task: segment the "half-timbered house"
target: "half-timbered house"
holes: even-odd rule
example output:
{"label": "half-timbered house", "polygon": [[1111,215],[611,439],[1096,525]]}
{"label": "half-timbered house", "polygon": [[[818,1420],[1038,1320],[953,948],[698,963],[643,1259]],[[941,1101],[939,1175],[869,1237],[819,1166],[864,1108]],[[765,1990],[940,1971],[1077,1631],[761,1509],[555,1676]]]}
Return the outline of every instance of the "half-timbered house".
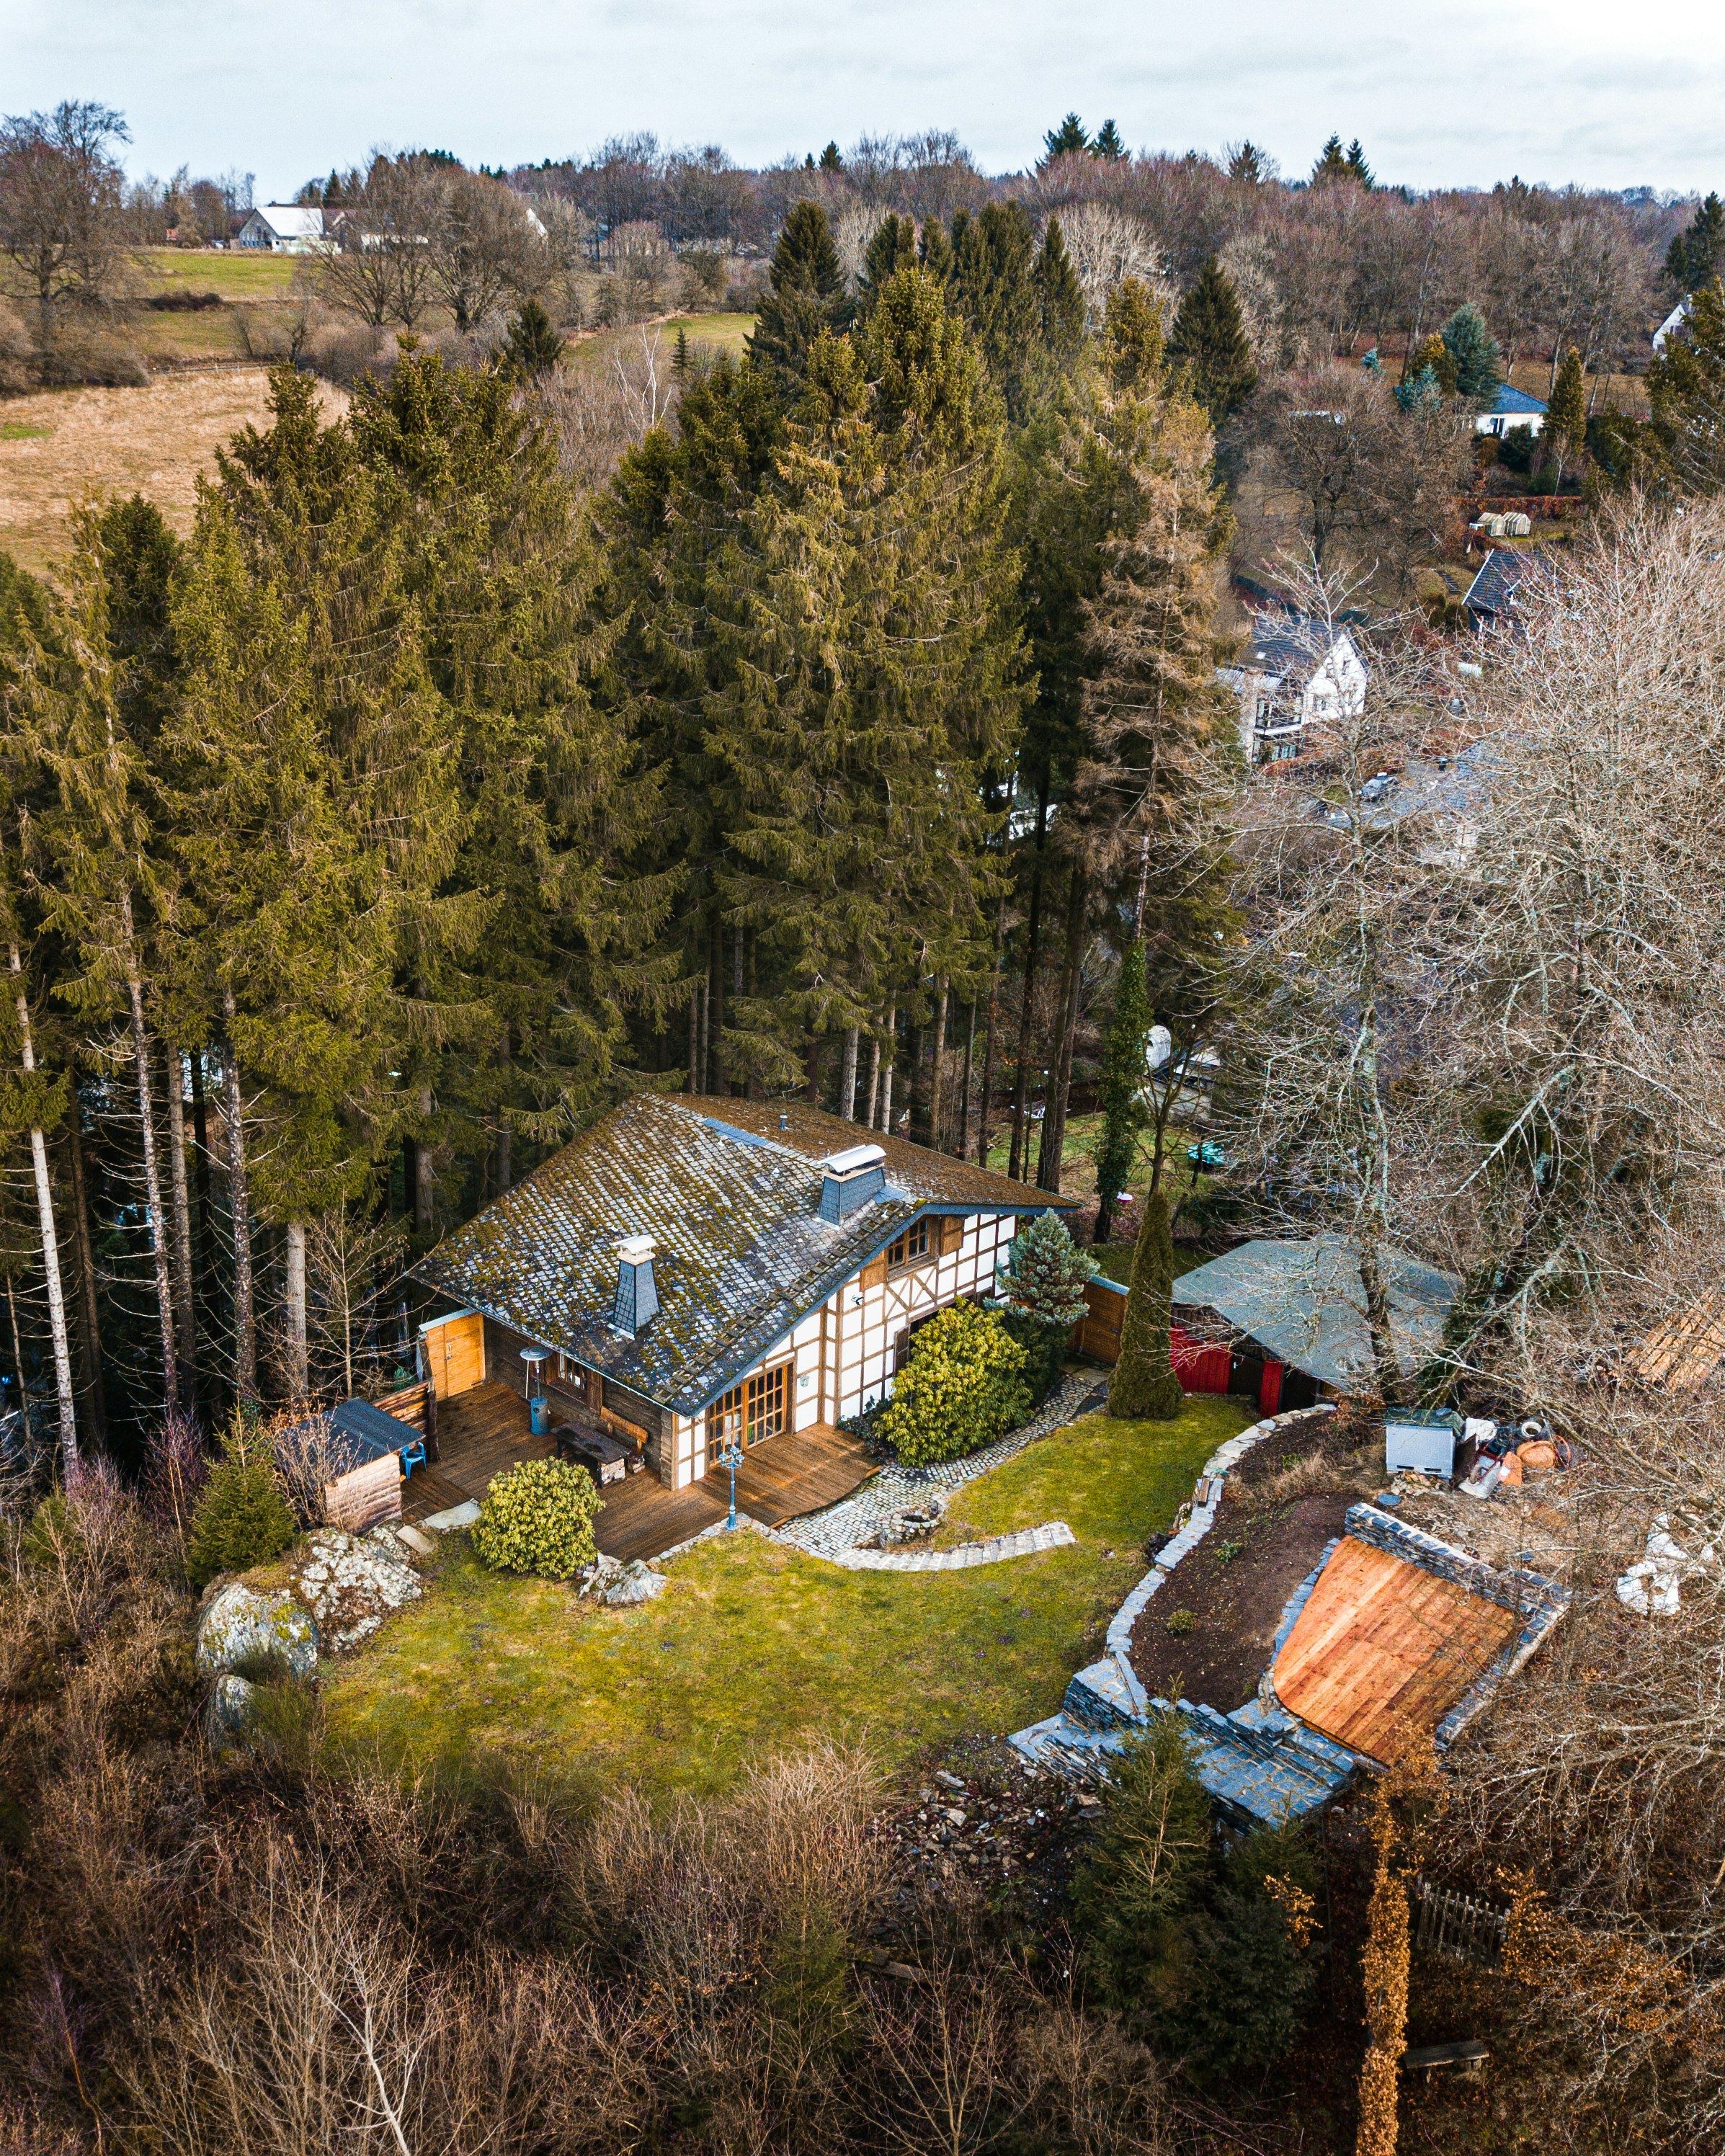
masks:
{"label": "half-timbered house", "polygon": [[648,1095],[624,1102],[439,1246],[417,1270],[456,1306],[424,1328],[427,1373],[443,1398],[489,1382],[542,1387],[550,1415],[634,1440],[664,1486],[680,1491],[706,1476],[727,1445],[824,1433],[888,1394],[917,1327],[954,1301],[990,1294],[1020,1219],[1075,1203],[888,1134],[875,1135],[802,1103],[752,1103],[727,1097]]}

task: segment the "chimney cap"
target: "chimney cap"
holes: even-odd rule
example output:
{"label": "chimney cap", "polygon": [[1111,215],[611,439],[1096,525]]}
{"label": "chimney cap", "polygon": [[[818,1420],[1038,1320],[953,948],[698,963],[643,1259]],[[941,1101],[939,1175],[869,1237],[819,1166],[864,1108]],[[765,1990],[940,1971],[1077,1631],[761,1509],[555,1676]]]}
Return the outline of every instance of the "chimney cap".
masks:
{"label": "chimney cap", "polygon": [[841,1177],[850,1175],[883,1163],[885,1159],[884,1148],[875,1143],[862,1143],[827,1156],[821,1161],[820,1165],[824,1172]]}
{"label": "chimney cap", "polygon": [[618,1244],[617,1250],[620,1260],[627,1264],[638,1265],[651,1260],[655,1255],[656,1245],[655,1237],[644,1234],[631,1235]]}

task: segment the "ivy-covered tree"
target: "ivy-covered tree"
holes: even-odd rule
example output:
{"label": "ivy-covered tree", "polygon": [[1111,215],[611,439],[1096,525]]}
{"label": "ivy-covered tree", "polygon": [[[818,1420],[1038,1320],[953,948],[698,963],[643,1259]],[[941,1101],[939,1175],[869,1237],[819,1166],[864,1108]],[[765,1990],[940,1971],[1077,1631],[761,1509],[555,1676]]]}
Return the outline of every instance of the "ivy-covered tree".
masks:
{"label": "ivy-covered tree", "polygon": [[1107,1414],[1125,1419],[1172,1420],[1180,1414],[1184,1394],[1171,1360],[1172,1288],[1174,1274],[1169,1210],[1164,1194],[1158,1190],[1149,1194],[1135,1247],[1118,1356],[1108,1390]]}
{"label": "ivy-covered tree", "polygon": [[1110,1241],[1116,1208],[1130,1178],[1144,1120],[1142,1091],[1147,1076],[1147,1047],[1151,1020],[1142,941],[1134,937],[1122,953],[1108,1026],[1103,1040],[1099,1093],[1104,1122],[1095,1153],[1098,1206],[1096,1240],[1100,1245]]}

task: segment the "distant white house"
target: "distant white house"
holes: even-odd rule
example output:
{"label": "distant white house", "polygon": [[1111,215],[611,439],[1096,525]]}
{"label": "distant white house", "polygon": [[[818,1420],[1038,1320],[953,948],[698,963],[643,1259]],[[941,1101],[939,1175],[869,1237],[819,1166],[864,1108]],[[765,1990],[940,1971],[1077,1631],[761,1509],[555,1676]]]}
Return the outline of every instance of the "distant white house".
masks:
{"label": "distant white house", "polygon": [[1218,670],[1219,677],[1240,699],[1240,747],[1250,762],[1286,760],[1301,755],[1307,727],[1356,716],[1363,709],[1368,679],[1366,668],[1348,632],[1310,617],[1290,613],[1258,615],[1251,644],[1239,666]]}
{"label": "distant white house", "polygon": [[1481,411],[1476,419],[1476,433],[1502,437],[1511,429],[1526,428],[1535,436],[1543,429],[1548,411],[1548,405],[1506,383],[1497,390],[1492,402]]}
{"label": "distant white house", "polygon": [[321,206],[270,203],[253,209],[232,243],[242,249],[299,254],[312,253],[328,234],[324,209]]}
{"label": "distant white house", "polygon": [[1692,307],[1692,297],[1685,295],[1654,332],[1651,341],[1655,354],[1663,354],[1671,338],[1688,321]]}

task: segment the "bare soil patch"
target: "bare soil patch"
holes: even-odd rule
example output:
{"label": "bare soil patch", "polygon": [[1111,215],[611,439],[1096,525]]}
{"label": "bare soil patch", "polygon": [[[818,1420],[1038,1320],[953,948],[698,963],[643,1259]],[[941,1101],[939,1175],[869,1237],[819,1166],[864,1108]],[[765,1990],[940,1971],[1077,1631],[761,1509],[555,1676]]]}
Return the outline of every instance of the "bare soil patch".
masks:
{"label": "bare soil patch", "polygon": [[1269,1660],[1276,1626],[1291,1594],[1319,1563],[1327,1543],[1342,1534],[1347,1507],[1384,1486],[1380,1435],[1368,1418],[1346,1409],[1287,1427],[1256,1446],[1227,1481],[1221,1512],[1209,1535],[1176,1568],[1137,1620],[1131,1651],[1133,1667],[1152,1696],[1187,1698],[1230,1712],[1250,1697]]}
{"label": "bare soil patch", "polygon": [[[254,367],[155,378],[146,388],[98,388],[43,392],[8,400],[3,408],[8,438],[0,440],[0,543],[27,567],[40,571],[69,551],[71,511],[85,496],[143,493],[182,534],[192,526],[198,475],[213,468],[215,451],[244,425],[267,422],[268,372]],[[345,408],[344,393],[321,384],[318,394],[326,419]]]}

